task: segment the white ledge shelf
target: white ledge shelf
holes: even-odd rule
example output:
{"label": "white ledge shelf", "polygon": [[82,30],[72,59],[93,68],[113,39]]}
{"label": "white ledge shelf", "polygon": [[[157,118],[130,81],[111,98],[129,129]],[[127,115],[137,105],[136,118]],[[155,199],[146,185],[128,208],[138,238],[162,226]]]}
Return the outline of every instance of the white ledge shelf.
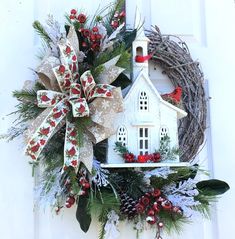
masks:
{"label": "white ledge shelf", "polygon": [[164,162],[166,163],[126,163],[108,164],[101,164],[101,167],[104,168],[147,168],[168,167],[187,167],[191,166],[191,164],[187,162],[180,162],[170,163]]}

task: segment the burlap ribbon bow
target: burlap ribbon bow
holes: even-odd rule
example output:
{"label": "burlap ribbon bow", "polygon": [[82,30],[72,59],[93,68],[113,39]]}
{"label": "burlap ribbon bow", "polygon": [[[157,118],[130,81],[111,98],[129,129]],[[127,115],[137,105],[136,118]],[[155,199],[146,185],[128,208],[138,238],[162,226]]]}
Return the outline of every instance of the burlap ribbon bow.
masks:
{"label": "burlap ribbon bow", "polygon": [[[54,67],[52,63],[59,62],[56,60],[52,61],[53,56],[48,56],[43,60],[42,64],[38,69],[38,73],[41,80],[49,90],[38,90],[37,95],[38,107],[49,108],[43,115],[43,119],[31,137],[26,147],[26,154],[30,156],[32,160],[36,160],[47,143],[54,133],[64,124],[60,123],[66,121],[66,129],[64,149],[64,168],[71,166],[77,168],[82,161],[90,172],[92,168],[93,154],[93,143],[97,143],[111,136],[114,132],[112,127],[112,123],[116,113],[122,111],[122,97],[120,88],[116,88],[110,85],[124,69],[116,66],[119,57],[115,57],[103,65],[104,69],[98,80],[101,84],[96,84],[94,79],[90,71],[86,71],[79,78],[77,56],[79,52],[78,42],[75,30],[71,26],[67,39],[62,39],[58,45],[60,52],[60,64]],[[80,121],[75,119],[84,118],[88,120],[88,124],[83,125],[82,132],[78,131]]]}

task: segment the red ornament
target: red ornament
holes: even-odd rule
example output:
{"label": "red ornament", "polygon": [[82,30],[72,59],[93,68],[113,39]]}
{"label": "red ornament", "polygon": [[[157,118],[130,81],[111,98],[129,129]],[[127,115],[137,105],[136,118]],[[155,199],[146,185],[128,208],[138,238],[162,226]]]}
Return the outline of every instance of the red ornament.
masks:
{"label": "red ornament", "polygon": [[85,15],[81,13],[81,14],[78,15],[77,20],[81,23],[85,23],[86,19],[87,19]]}

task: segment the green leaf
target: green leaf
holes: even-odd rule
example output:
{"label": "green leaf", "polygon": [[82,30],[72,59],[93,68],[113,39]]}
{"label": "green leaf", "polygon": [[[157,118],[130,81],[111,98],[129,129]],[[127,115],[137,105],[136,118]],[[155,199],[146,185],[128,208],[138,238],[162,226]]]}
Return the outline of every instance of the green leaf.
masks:
{"label": "green leaf", "polygon": [[117,78],[112,84],[113,86],[120,87],[123,89],[130,85],[132,82],[124,73],[121,73]]}
{"label": "green leaf", "polygon": [[126,49],[128,49],[132,46],[132,42],[135,40],[137,31],[135,28],[134,30],[127,32],[126,31],[123,37],[123,42],[124,40],[125,44]]}
{"label": "green leaf", "polygon": [[80,225],[80,228],[85,232],[87,232],[90,226],[91,222],[91,216],[89,212],[88,211],[88,205],[89,197],[87,196],[80,196],[79,199],[76,213],[76,217]]}
{"label": "green leaf", "polygon": [[206,180],[198,182],[196,185],[201,194],[209,196],[213,196],[220,195],[224,193],[230,189],[229,185],[225,182],[220,180],[214,179],[210,179],[212,180]]}

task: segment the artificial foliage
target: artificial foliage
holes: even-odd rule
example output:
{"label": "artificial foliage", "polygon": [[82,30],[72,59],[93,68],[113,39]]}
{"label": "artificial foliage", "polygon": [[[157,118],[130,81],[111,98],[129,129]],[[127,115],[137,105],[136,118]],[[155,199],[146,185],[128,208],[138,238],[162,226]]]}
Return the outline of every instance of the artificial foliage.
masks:
{"label": "artificial foliage", "polygon": [[[13,92],[13,96],[18,100],[14,114],[18,116],[15,124],[6,135],[7,140],[11,140],[19,136],[23,135],[27,141],[26,154],[31,157],[30,162],[33,174],[37,179],[35,190],[36,203],[42,206],[52,206],[56,214],[66,209],[77,206],[76,217],[82,231],[87,232],[94,217],[98,218],[100,224],[99,239],[114,239],[119,237],[118,225],[120,221],[126,221],[133,224],[139,238],[146,224],[156,229],[156,238],[161,239],[162,231],[173,232],[180,232],[185,223],[189,222],[200,213],[208,218],[210,204],[216,200],[217,196],[226,192],[230,188],[226,182],[214,179],[202,181],[198,180],[198,174],[203,173],[198,165],[174,168],[167,167],[145,168],[122,168],[104,169],[101,164],[106,162],[107,138],[113,133],[106,123],[122,110],[122,103],[121,90],[125,88],[132,83],[128,76],[131,69],[130,62],[131,57],[130,48],[136,36],[136,29],[129,30],[125,29],[125,21],[124,0],[119,0],[103,9],[99,9],[92,18],[73,8],[66,16],[66,21],[63,32],[57,21],[50,15],[45,26],[38,21],[33,22],[33,26],[43,41],[43,47],[39,59],[43,61],[35,71],[38,78],[32,85]],[[128,148],[120,143],[116,143],[116,150],[123,158],[123,162],[130,163],[136,162],[141,163],[152,162],[156,163],[173,160],[181,153],[177,148],[170,148],[170,138],[166,136],[161,139],[159,149],[147,155],[135,155],[129,152]],[[179,103],[179,96],[177,92],[177,98],[175,103]],[[101,115],[105,123],[101,124]],[[106,111],[107,105],[112,105]]]}

